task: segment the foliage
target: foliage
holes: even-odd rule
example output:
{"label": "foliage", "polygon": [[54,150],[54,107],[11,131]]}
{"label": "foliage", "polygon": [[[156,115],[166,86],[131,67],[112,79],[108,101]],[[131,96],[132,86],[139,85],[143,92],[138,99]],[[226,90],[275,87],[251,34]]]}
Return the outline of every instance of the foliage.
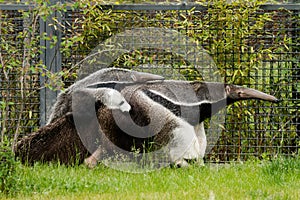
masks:
{"label": "foliage", "polygon": [[15,159],[15,158],[10,146],[10,142],[6,139],[1,140],[0,145],[0,195],[2,194],[7,195],[11,195],[17,192],[17,183],[18,179],[17,168],[19,164]]}

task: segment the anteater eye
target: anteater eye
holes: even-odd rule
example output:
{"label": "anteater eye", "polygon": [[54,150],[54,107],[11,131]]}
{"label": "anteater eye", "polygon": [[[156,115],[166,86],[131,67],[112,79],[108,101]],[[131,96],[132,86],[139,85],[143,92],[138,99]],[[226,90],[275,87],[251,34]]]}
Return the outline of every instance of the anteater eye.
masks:
{"label": "anteater eye", "polygon": [[123,101],[122,100],[119,104],[119,106],[121,106],[126,102]]}

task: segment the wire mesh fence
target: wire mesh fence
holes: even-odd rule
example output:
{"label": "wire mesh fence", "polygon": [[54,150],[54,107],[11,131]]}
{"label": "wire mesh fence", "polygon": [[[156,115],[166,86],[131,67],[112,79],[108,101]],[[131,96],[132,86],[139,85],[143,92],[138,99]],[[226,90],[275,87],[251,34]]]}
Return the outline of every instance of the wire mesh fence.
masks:
{"label": "wire mesh fence", "polygon": [[[19,63],[20,59],[26,54],[23,53],[27,51],[22,39],[18,38],[20,34],[22,34],[26,26],[22,13],[15,10],[4,10],[0,9],[0,41],[1,45],[0,50],[1,63],[0,74],[0,91],[1,89],[0,98],[1,107],[0,114],[0,118],[1,124],[0,126],[2,138],[5,135],[15,135],[12,133],[28,133],[34,131],[39,124],[39,118],[40,112],[39,108],[40,102],[39,88],[40,82],[38,73],[28,73],[24,80],[20,79],[22,72],[17,66],[21,66],[25,63]],[[6,63],[10,63],[9,67],[5,69],[4,66]],[[32,60],[32,63],[38,61]]]}
{"label": "wire mesh fence", "polygon": [[[61,52],[58,70],[71,69],[89,54],[93,48],[114,35],[136,28],[142,28],[153,27],[173,30],[196,41],[196,44],[205,50],[213,60],[223,81],[253,88],[272,94],[283,100],[280,104],[272,104],[253,100],[240,102],[228,107],[224,112],[219,113],[219,116],[225,115],[225,123],[220,134],[215,136],[211,123],[206,122],[207,134],[214,142],[209,144],[211,151],[206,155],[207,160],[224,162],[235,160],[278,155],[292,155],[297,153],[299,146],[300,129],[299,114],[300,73],[299,66],[299,58],[300,6],[265,5],[250,13],[245,13],[242,7],[229,7],[225,8],[194,5],[146,5],[129,4],[113,6],[101,6],[97,8],[100,16],[96,16],[93,20],[98,22],[99,32],[87,32],[85,36],[85,44],[75,43],[67,54]],[[47,116],[48,109],[40,109],[48,107],[54,102],[53,95],[49,97],[41,95],[40,88],[40,74],[28,74],[29,85],[23,86],[18,82],[18,73],[12,69],[7,72],[1,70],[1,99],[14,104],[2,108],[0,118],[2,131],[12,135],[18,126],[22,135],[26,135],[39,127],[41,116]],[[174,78],[174,72],[183,76],[185,80],[204,79],[196,71],[192,63],[198,62],[199,55],[195,55],[188,60],[172,51],[151,46],[153,48],[143,48],[128,52],[117,59],[109,65],[140,70],[153,72],[162,74],[167,78]],[[5,32],[1,29],[0,36],[1,40],[17,46],[16,35],[24,29],[24,18],[21,17],[22,13],[10,6],[9,11],[1,7],[1,15],[0,22],[2,26],[9,21],[12,25],[10,30]],[[81,11],[69,10],[61,15],[61,20],[65,28],[61,33],[61,38],[68,38],[85,31],[77,20],[84,15]],[[188,51],[191,47],[185,42],[180,46]],[[150,42],[157,36],[149,34],[146,42]],[[66,86],[73,83],[75,79],[65,79]],[[20,99],[26,102],[21,110],[21,104]],[[24,47],[20,44],[19,50],[24,52]],[[1,54],[7,56],[5,50],[1,50]],[[208,75],[213,81],[213,73]],[[202,69],[206,66],[203,60]],[[27,98],[19,98],[23,94]],[[43,56],[47,57],[47,50]],[[52,101],[45,101],[48,97]],[[76,26],[70,25],[78,22]],[[17,114],[23,112],[21,116]]]}

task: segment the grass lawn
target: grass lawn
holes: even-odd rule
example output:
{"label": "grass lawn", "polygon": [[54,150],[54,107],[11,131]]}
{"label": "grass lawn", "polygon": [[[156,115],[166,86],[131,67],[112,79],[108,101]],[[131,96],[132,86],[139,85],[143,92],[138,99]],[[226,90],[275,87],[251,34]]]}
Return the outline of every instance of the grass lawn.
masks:
{"label": "grass lawn", "polygon": [[114,170],[101,165],[92,170],[82,166],[70,167],[55,165],[45,165],[37,164],[33,167],[20,166],[18,186],[19,191],[10,197],[0,196],[0,199],[76,199],[163,199],[279,199],[300,199],[300,161],[297,157],[296,159],[279,159],[272,161],[254,161],[241,164],[233,164],[219,165],[207,164],[203,167],[193,165],[188,168],[165,168],[156,171],[145,173],[130,173]]}

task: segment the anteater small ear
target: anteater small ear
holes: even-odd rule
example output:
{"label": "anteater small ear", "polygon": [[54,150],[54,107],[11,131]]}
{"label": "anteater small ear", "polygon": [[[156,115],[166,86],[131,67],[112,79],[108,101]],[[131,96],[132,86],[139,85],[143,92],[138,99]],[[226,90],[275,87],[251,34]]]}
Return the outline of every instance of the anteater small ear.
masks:
{"label": "anteater small ear", "polygon": [[231,91],[231,87],[228,85],[226,85],[225,90],[226,94],[229,95]]}

